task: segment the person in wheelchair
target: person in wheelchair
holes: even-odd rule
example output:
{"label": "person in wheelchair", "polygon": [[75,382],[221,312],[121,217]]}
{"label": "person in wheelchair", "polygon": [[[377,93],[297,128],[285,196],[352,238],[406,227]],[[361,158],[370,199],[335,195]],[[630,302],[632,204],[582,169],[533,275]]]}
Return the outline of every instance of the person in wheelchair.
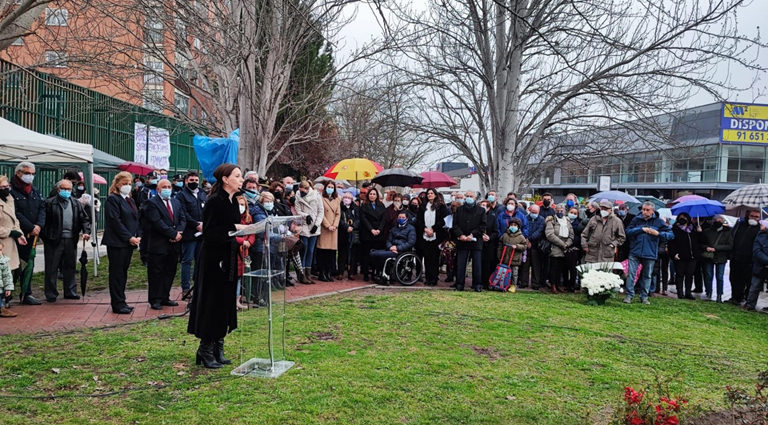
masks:
{"label": "person in wheelchair", "polygon": [[[396,226],[390,229],[386,244],[387,250],[372,250],[370,253],[370,258],[375,270],[374,277],[374,281],[382,281],[382,271],[385,263],[388,258],[394,258],[403,253],[410,251],[414,248],[416,240],[416,233],[414,228],[409,222],[407,212],[401,211],[397,217]],[[388,282],[381,282],[387,285]]]}

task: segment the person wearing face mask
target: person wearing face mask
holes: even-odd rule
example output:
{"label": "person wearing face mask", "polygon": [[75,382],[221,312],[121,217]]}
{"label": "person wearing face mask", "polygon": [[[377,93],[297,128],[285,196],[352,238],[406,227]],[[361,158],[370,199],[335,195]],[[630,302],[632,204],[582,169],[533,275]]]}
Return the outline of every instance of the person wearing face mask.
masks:
{"label": "person wearing face mask", "polygon": [[[542,242],[545,238],[546,220],[540,216],[540,207],[533,202],[528,209],[529,213],[527,218],[528,222],[529,233],[526,237],[528,241],[528,248],[527,255],[522,265],[519,286],[521,288],[531,287],[531,289],[537,290],[546,283],[548,269],[546,268],[548,257],[548,253],[544,253],[541,248]],[[525,237],[525,224],[524,226],[523,233]]]}
{"label": "person wearing face mask", "polygon": [[185,176],[181,174],[177,174],[173,176],[173,178],[172,197],[176,197],[183,189],[185,185]]}
{"label": "person wearing face mask", "polygon": [[138,207],[140,211],[143,203],[148,200],[156,196],[158,196],[157,185],[160,179],[158,175],[154,172],[149,172],[145,177],[145,182],[140,191],[138,196],[135,200]]}
{"label": "person wearing face mask", "polygon": [[337,193],[335,183],[331,181],[325,184],[322,196],[323,210],[323,214],[321,224],[321,232],[316,245],[316,266],[319,270],[319,279],[325,282],[329,282],[333,281],[332,276],[333,270],[335,269],[336,255],[338,248],[338,233],[341,214],[341,199]]}
{"label": "person wearing face mask", "polygon": [[511,285],[509,291],[514,293],[516,290],[516,284],[518,280],[519,269],[522,263],[523,254],[527,248],[528,243],[522,233],[521,228],[522,224],[518,218],[511,218],[509,225],[502,235],[497,248],[497,256],[499,259],[498,264],[504,264],[509,266],[512,272]]}
{"label": "person wearing face mask", "polygon": [[[39,236],[46,221],[44,203],[40,192],[35,188],[33,184],[36,173],[35,165],[25,161],[19,163],[15,168],[15,174],[11,181],[11,187],[10,194],[14,200],[16,216],[20,224],[22,232],[31,243],[23,245],[17,242],[17,247],[19,258],[22,262],[27,263],[30,255],[31,249],[35,241],[35,236]],[[32,286],[31,283],[24,293],[20,293],[21,304],[40,305],[40,301],[32,295]],[[18,268],[14,280],[19,283],[24,268]]]}
{"label": "person wearing face mask", "polygon": [[378,191],[375,187],[370,187],[366,196],[367,199],[360,208],[360,226],[359,235],[361,243],[360,262],[364,281],[368,281],[370,274],[370,251],[384,249],[386,241],[384,238],[384,229],[386,225],[386,209],[380,200]]}
{"label": "person wearing face mask", "polygon": [[711,300],[712,292],[712,282],[715,277],[717,281],[717,288],[716,301],[721,304],[724,287],[724,274],[726,262],[727,262],[734,245],[733,235],[728,227],[724,225],[725,221],[721,215],[717,215],[714,219],[711,226],[702,232],[701,237],[703,250],[702,255],[702,265],[704,276],[704,287],[707,300]]}
{"label": "person wearing face mask", "polygon": [[406,212],[406,213],[410,221],[410,213],[407,208],[404,204],[403,199],[403,195],[398,193],[394,193],[392,197],[392,202],[387,208],[386,223],[384,231],[384,237],[387,238],[390,229],[397,225],[397,218],[400,212]]}
{"label": "person wearing face mask", "polygon": [[109,288],[112,311],[117,314],[131,314],[134,308],[127,305],[125,295],[125,286],[133,252],[140,244],[139,210],[130,195],[132,187],[130,173],[120,172],[114,178],[109,190],[109,195],[105,204],[105,228],[101,243],[106,246],[109,263],[108,275],[109,279]]}
{"label": "person wearing face mask", "polygon": [[82,232],[82,239],[86,241],[90,239],[91,220],[83,205],[72,197],[72,184],[70,180],[64,179],[56,183],[57,193],[55,197],[48,198],[44,203],[46,218],[46,225],[40,235],[45,245],[45,297],[48,302],[55,302],[59,294],[57,287],[57,279],[60,269],[63,276],[64,299],[79,299],[75,274],[77,261],[77,246]]}
{"label": "person wearing face mask", "polygon": [[[565,258],[567,250],[572,246],[574,237],[574,231],[572,227],[571,222],[565,214],[564,206],[559,204],[555,206],[555,215],[547,218],[545,226],[545,237],[551,244],[551,249],[549,255],[549,279],[550,287],[553,293],[564,292],[567,289],[560,286],[566,273],[566,265]],[[566,288],[570,290],[574,288]]]}
{"label": "person wearing face mask", "polygon": [[575,291],[579,289],[578,274],[576,267],[580,264],[583,253],[581,249],[581,235],[584,229],[583,221],[579,217],[579,210],[577,206],[573,206],[568,209],[568,213],[567,217],[570,222],[574,232],[573,243],[570,248],[566,252],[566,265],[567,269],[565,285],[569,290]]}
{"label": "person wearing face mask", "polygon": [[475,292],[481,292],[483,287],[482,282],[482,254],[483,236],[486,232],[486,211],[475,204],[476,194],[471,191],[467,191],[464,197],[464,204],[457,209],[453,216],[451,232],[456,241],[457,260],[456,275],[456,291],[464,291],[467,265],[471,258],[472,264],[472,286]]}
{"label": "person wearing face mask", "polygon": [[160,310],[165,306],[178,306],[177,302],[170,299],[170,291],[177,269],[177,265],[181,252],[181,244],[187,220],[184,209],[178,199],[173,198],[173,192],[171,180],[166,179],[158,181],[157,188],[159,195],[148,200],[145,204],[141,218],[144,230],[142,237],[146,242],[147,258],[148,293],[148,302],[153,310]]}
{"label": "person wearing face mask", "polygon": [[623,225],[620,219],[613,214],[613,204],[609,201],[604,199],[599,202],[599,213],[595,215],[590,219],[582,233],[581,244],[585,254],[585,263],[591,263],[614,262],[618,247],[625,242],[626,238]]}
{"label": "person wearing face mask", "polygon": [[693,227],[691,217],[686,213],[680,213],[677,217],[675,224],[672,227],[673,239],[669,241],[667,245],[670,257],[674,265],[675,273],[675,283],[678,298],[694,299],[691,293],[693,283],[694,273],[700,237],[700,235]]}
{"label": "person wearing face mask", "polygon": [[555,209],[553,208],[553,204],[552,195],[549,193],[544,193],[542,196],[541,206],[539,215],[545,219],[548,217],[555,215]]}
{"label": "person wearing face mask", "polygon": [[751,283],[752,257],[752,251],[755,239],[760,229],[759,221],[760,219],[760,211],[756,210],[750,210],[746,212],[745,216],[736,223],[732,231],[733,237],[733,249],[730,256],[730,270],[729,279],[731,286],[731,299],[726,301],[738,306],[746,297]]}
{"label": "person wearing face mask", "polygon": [[[650,288],[654,266],[658,256],[658,249],[660,240],[668,241],[673,239],[674,235],[665,222],[655,214],[655,205],[651,202],[644,202],[641,208],[641,214],[635,217],[626,230],[626,236],[630,245],[630,252],[628,264],[628,274],[625,284],[626,295],[623,302],[628,304],[632,302],[635,292],[636,282],[639,289],[641,302],[646,305],[650,304]],[[639,278],[635,280],[636,273],[641,273]],[[642,264],[642,271],[638,270]]]}
{"label": "person wearing face mask", "polygon": [[375,270],[374,274],[375,280],[379,280],[381,284],[389,285],[389,282],[384,281],[380,281],[380,273],[387,258],[395,258],[400,254],[409,251],[415,246],[416,238],[416,233],[414,228],[409,222],[407,215],[405,211],[401,211],[397,217],[395,226],[391,230],[387,238],[385,250],[374,250],[370,252],[371,259]]}
{"label": "person wearing face mask", "polygon": [[513,198],[507,198],[501,207],[503,208],[500,213],[496,213],[497,226],[496,227],[499,237],[501,237],[509,226],[509,221],[513,218],[517,218],[521,223],[521,231],[524,237],[528,238],[530,229],[530,224],[524,208],[520,207],[517,201]]}
{"label": "person wearing face mask", "polygon": [[296,208],[297,214],[305,217],[306,225],[302,226],[300,233],[300,238],[304,247],[304,251],[302,257],[302,262],[305,278],[311,283],[311,270],[313,263],[313,258],[318,237],[321,232],[321,226],[324,215],[322,196],[314,189],[308,181],[304,180],[299,184],[298,195],[296,201]]}
{"label": "person wearing face mask", "polygon": [[[6,176],[0,174],[0,242],[4,247],[4,253],[9,260],[8,265],[12,273],[20,268],[20,264],[17,243],[23,247],[28,243],[21,230],[18,218],[16,216],[14,200],[10,194],[11,190],[10,182]],[[8,298],[10,301],[10,296],[6,297],[5,294],[0,294],[0,298]]]}
{"label": "person wearing face mask", "polygon": [[448,233],[445,229],[445,217],[450,214],[448,207],[447,208],[435,188],[430,188],[425,191],[426,204],[420,209],[415,228],[418,241],[416,246],[420,246],[423,253],[425,272],[424,270],[425,285],[430,286],[436,286],[439,278],[439,263],[441,251],[440,244],[444,242],[448,237]]}
{"label": "person wearing face mask", "polygon": [[340,208],[340,215],[338,235],[338,249],[337,268],[338,274],[335,279],[341,280],[346,271],[348,279],[353,279],[355,274],[353,270],[353,246],[359,245],[359,235],[358,231],[359,225],[359,212],[358,208],[354,203],[353,195],[349,192],[345,192],[342,197],[342,202]]}
{"label": "person wearing face mask", "polygon": [[[626,204],[621,204],[615,211],[615,216],[619,218],[622,222],[626,234],[628,227],[632,221],[635,217],[635,215],[629,213],[629,209]],[[630,244],[627,240],[626,242],[619,247],[617,256],[615,261],[621,262],[628,259],[630,254]]]}
{"label": "person wearing face mask", "polygon": [[[189,171],[184,177],[184,188],[175,196],[184,212],[186,224],[182,234],[181,251],[181,285],[183,293],[182,299],[187,298],[190,292],[192,277],[196,283],[203,228],[203,209],[208,196],[199,186],[199,175],[194,171]],[[191,268],[194,261],[194,270]]]}
{"label": "person wearing face mask", "polygon": [[291,215],[290,211],[290,207],[285,200],[285,187],[280,181],[275,181],[270,184],[269,190],[273,195],[275,199],[275,206],[276,214],[280,216],[286,216]]}
{"label": "person wearing face mask", "polygon": [[[245,272],[245,258],[250,256],[250,249],[256,245],[256,233],[250,235],[238,236],[234,238],[238,244],[237,271],[238,280],[236,288],[236,295],[235,304],[238,312],[248,308],[248,304],[242,304],[241,294],[242,292],[242,277]],[[253,223],[253,219],[249,211],[249,205],[244,196],[237,196],[237,200],[240,214],[240,224],[245,225],[249,225]],[[254,288],[252,286],[251,290],[255,295],[254,299],[256,307],[263,306],[266,302],[266,297],[262,287]],[[260,209],[261,214],[266,218],[266,210]],[[261,261],[262,257],[257,260]],[[260,268],[260,265],[255,268]]]}

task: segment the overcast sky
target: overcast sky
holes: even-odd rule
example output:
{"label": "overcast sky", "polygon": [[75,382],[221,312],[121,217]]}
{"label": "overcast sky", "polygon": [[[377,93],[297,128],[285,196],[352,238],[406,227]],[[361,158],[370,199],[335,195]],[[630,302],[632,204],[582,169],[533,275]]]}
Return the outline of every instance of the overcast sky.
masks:
{"label": "overcast sky", "polygon": [[[337,52],[340,60],[361,45],[380,35],[379,24],[369,5],[357,6],[355,19],[341,31],[339,39],[335,40]],[[768,0],[754,0],[739,11],[738,24],[740,33],[753,39],[761,30],[764,43],[768,38]],[[754,85],[751,91],[736,93],[729,93],[727,97],[729,101],[761,103],[768,104],[768,76],[764,73],[758,76],[758,84]],[[689,107],[713,102],[715,100],[706,92],[693,97],[688,103]],[[768,50],[760,53],[760,62],[764,67],[768,67]],[[720,68],[719,72],[724,76],[730,72],[729,65],[724,63]],[[413,5],[422,5],[426,8],[426,0],[411,0]],[[754,74],[743,77],[748,80],[754,79]],[[763,28],[759,28],[762,23]]]}

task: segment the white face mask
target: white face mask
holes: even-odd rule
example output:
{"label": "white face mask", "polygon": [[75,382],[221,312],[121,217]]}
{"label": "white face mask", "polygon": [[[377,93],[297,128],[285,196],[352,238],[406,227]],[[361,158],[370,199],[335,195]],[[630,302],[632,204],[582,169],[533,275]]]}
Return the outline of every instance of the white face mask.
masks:
{"label": "white face mask", "polygon": [[394,202],[394,205],[396,209],[399,209],[402,205],[402,203],[400,202]]}
{"label": "white face mask", "polygon": [[132,189],[132,186],[129,184],[127,184],[120,187],[120,193],[124,196],[126,196],[130,194]]}
{"label": "white face mask", "polygon": [[607,217],[610,213],[611,212],[606,210],[602,210],[601,209],[600,214],[603,217]]}
{"label": "white face mask", "polygon": [[514,210],[516,209],[515,205],[511,204],[507,204],[506,206],[506,210],[510,212],[516,211]]}
{"label": "white face mask", "polygon": [[756,226],[758,225],[758,221],[753,219],[749,219],[748,222],[749,225],[752,226]]}
{"label": "white face mask", "polygon": [[28,184],[32,184],[34,180],[35,176],[31,174],[24,174],[21,176],[21,180],[25,183]]}
{"label": "white face mask", "polygon": [[243,205],[239,205],[240,215],[241,213],[241,215],[245,213],[246,209],[247,208]]}

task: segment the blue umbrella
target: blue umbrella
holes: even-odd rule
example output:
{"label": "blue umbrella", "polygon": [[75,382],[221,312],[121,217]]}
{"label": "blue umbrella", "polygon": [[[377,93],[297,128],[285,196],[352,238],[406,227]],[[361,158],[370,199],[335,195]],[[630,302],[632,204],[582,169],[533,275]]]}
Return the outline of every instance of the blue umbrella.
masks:
{"label": "blue umbrella", "polygon": [[721,202],[707,199],[702,199],[700,200],[693,200],[679,203],[671,208],[671,212],[675,215],[678,215],[683,212],[687,213],[692,217],[711,217],[715,215],[725,213],[725,207]]}
{"label": "blue umbrella", "polygon": [[638,199],[622,191],[613,190],[609,191],[600,192],[595,194],[590,197],[590,201],[599,201],[603,199],[606,199],[612,202],[621,201],[627,203],[641,203]]}

